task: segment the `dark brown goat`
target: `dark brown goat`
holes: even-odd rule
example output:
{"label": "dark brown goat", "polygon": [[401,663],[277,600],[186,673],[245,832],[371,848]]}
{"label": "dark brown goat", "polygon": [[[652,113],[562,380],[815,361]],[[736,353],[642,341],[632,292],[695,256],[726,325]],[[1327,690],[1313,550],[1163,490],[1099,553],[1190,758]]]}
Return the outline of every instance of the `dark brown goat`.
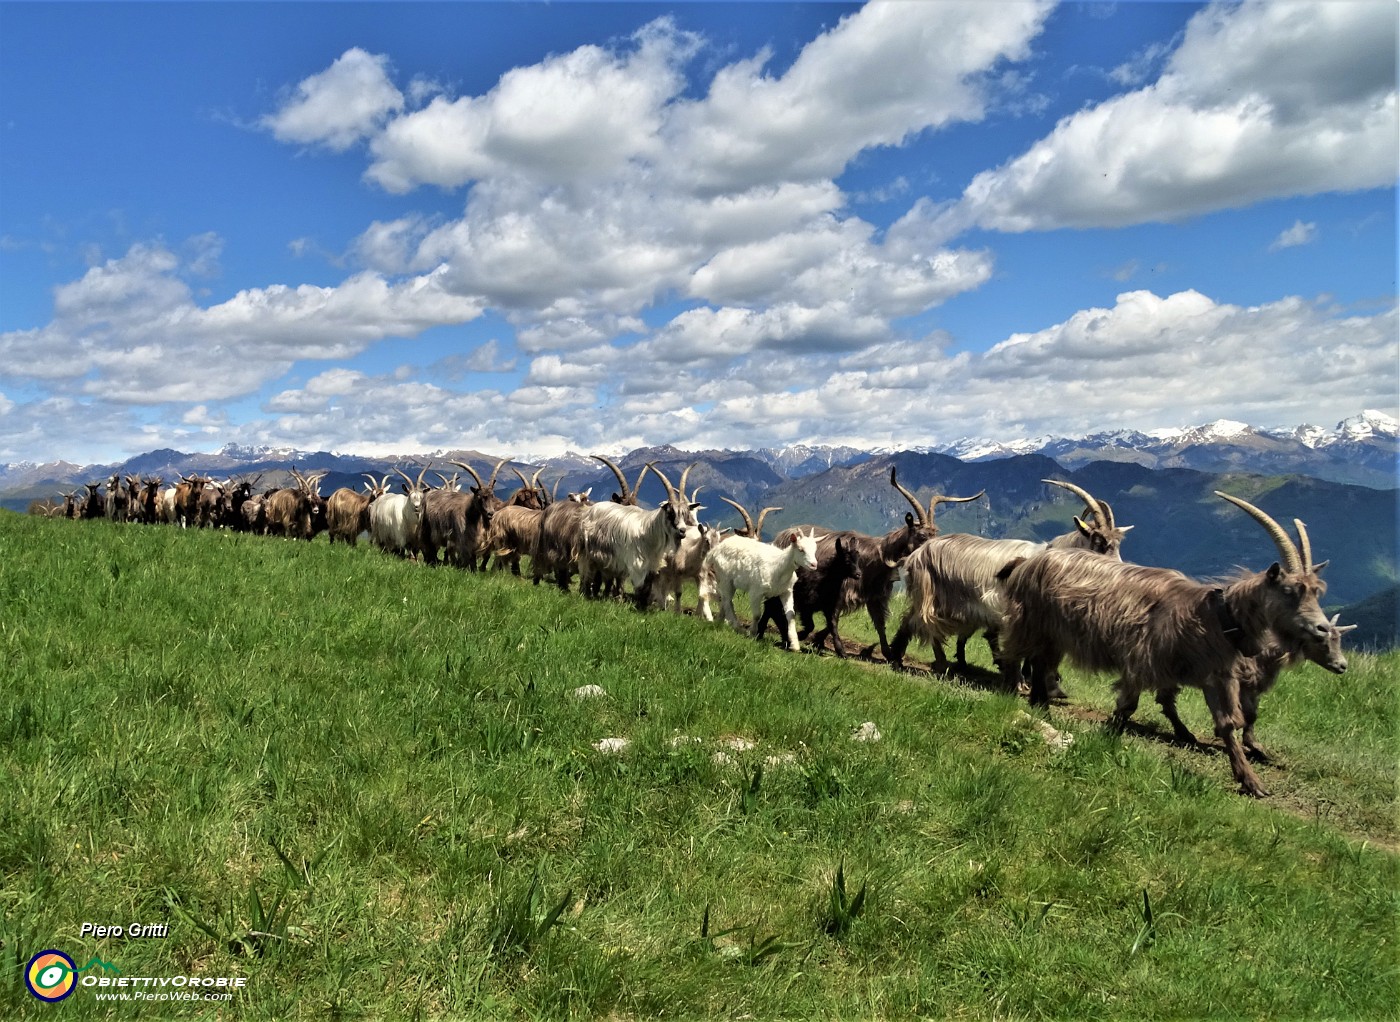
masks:
{"label": "dark brown goat", "polygon": [[565,500],[553,500],[541,513],[538,532],[530,551],[533,584],[538,585],[541,580],[551,575],[561,591],[567,592],[573,575],[577,573],[582,539],[581,515],[584,508],[591,504],[591,488],[582,492],[569,494]]}
{"label": "dark brown goat", "polygon": [[418,542],[424,564],[436,565],[439,550],[445,550],[447,562],[465,570],[476,571],[485,567],[490,555],[488,533],[492,517],[503,503],[494,493],[494,487],[500,468],[506,463],[504,458],[497,463],[489,482],[484,483],[478,473],[467,463],[451,462],[470,474],[477,483],[467,491],[440,489],[428,491],[424,496],[422,512],[418,520]]}
{"label": "dark brown goat", "polygon": [[[897,483],[897,469],[891,468],[890,483],[912,505],[913,513],[906,512],[904,526],[879,537],[848,531],[822,533],[819,528],[818,561],[813,574],[820,575],[834,561],[837,539],[855,552],[859,566],[859,579],[846,579],[834,609],[838,619],[842,613],[864,605],[875,627],[882,656],[888,660],[891,655],[886,632],[886,622],[893,589],[901,562],[939,533],[934,516],[940,503],[962,503],[981,499],[983,492],[969,497],[931,496],[927,511],[908,489]],[[809,578],[804,584],[801,570],[794,595],[796,609],[803,622],[798,638],[807,638],[815,627],[814,615],[820,608],[813,602],[803,602],[803,592],[812,601],[821,587],[817,581]],[[798,531],[815,528],[811,526],[793,526],[781,531],[775,541],[776,545],[787,546]],[[835,625],[828,615],[826,633],[835,633]],[[862,656],[870,656],[875,648],[873,644],[862,651]]]}
{"label": "dark brown goat", "polygon": [[[1264,654],[1273,638],[1338,674],[1347,668],[1338,643],[1338,628],[1323,615],[1318,601],[1326,586],[1318,574],[1325,564],[1313,566],[1272,518],[1249,503],[1217,491],[1217,495],[1246,511],[1270,533],[1283,561],[1219,587],[1195,581],[1173,570],[1125,564],[1084,550],[1053,550],[1010,562],[1000,573],[1007,599],[1003,670],[1009,684],[1020,685],[1023,662],[1029,665],[1032,703],[1048,703],[1046,679],[1065,657],[1084,670],[1120,672],[1112,724],[1122,728],[1135,710],[1142,692],[1175,692],[1184,686],[1201,688],[1241,790],[1257,798],[1268,794],[1247,762],[1237,731],[1247,723],[1241,705],[1241,682],[1251,660]],[[1306,533],[1298,522],[1303,549],[1308,550]]]}

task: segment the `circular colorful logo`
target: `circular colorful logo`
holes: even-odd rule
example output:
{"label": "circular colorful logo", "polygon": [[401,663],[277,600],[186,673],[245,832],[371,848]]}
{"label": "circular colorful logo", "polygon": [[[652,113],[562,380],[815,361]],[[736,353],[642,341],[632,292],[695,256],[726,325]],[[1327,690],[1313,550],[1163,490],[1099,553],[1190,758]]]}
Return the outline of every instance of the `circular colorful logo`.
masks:
{"label": "circular colorful logo", "polygon": [[25,971],[25,982],[30,992],[38,999],[47,1002],[61,1001],[73,993],[76,985],[76,964],[69,956],[60,951],[50,949],[40,952],[32,957]]}

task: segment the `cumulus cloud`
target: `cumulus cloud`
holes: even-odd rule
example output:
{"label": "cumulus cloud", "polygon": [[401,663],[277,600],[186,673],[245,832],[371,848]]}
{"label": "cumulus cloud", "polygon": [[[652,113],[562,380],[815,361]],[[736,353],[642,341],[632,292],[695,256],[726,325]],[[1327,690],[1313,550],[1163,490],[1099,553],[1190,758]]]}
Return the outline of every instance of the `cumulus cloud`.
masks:
{"label": "cumulus cloud", "polygon": [[43,328],[0,333],[0,357],[7,375],[120,403],[151,404],[169,401],[206,401],[247,395],[286,371],[295,360],[346,358],[387,336],[414,336],[431,326],[467,322],[481,313],[480,303],[448,292],[434,273],[394,281],[366,270],[333,287],[275,285],[241,291],[221,304],[200,306],[180,274],[189,270],[166,246],[138,243],[124,255],[89,269],[81,279],[55,289],[53,320]]}
{"label": "cumulus cloud", "polygon": [[339,57],[328,69],[304,79],[278,109],[262,118],[261,124],[281,141],[302,144],[319,144],[336,151],[343,151],[377,131],[390,115],[403,109],[405,99],[389,78],[389,63],[387,57],[352,48]]}
{"label": "cumulus cloud", "polygon": [[1050,134],[1004,165],[978,174],[966,188],[961,204],[950,214],[957,228],[974,224],[1002,231],[1046,230],[1061,227],[1113,227],[1152,221],[1168,221],[1275,197],[1393,186],[1397,171],[1397,19],[1392,5],[1363,3],[1266,3],[1214,4],[1195,15],[1157,82],[1063,118]]}

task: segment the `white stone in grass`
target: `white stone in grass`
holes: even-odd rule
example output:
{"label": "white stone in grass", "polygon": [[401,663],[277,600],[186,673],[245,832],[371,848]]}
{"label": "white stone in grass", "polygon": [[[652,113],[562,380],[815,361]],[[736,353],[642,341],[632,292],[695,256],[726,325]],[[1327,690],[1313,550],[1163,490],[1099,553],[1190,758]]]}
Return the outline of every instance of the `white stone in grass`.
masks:
{"label": "white stone in grass", "polygon": [[603,697],[607,695],[605,689],[596,684],[588,684],[575,689],[570,693],[573,698],[580,700]]}
{"label": "white stone in grass", "polygon": [[853,741],[864,742],[877,742],[882,739],[882,735],[875,723],[868,720],[852,731],[851,738]]}
{"label": "white stone in grass", "polygon": [[618,737],[607,737],[593,743],[592,747],[599,752],[610,755],[620,754],[630,746],[630,739]]}
{"label": "white stone in grass", "polygon": [[1073,733],[1057,730],[1049,722],[1033,717],[1024,711],[1019,711],[1018,721],[1029,722],[1034,725],[1047,745],[1054,750],[1062,751],[1072,745],[1075,739]]}

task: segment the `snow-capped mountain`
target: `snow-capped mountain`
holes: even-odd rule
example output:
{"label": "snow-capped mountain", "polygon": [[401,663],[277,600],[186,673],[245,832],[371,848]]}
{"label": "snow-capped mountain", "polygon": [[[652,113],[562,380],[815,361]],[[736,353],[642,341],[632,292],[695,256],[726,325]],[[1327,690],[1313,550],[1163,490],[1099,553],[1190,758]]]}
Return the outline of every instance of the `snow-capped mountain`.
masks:
{"label": "snow-capped mountain", "polygon": [[1300,474],[1336,481],[1385,488],[1397,487],[1397,457],[1400,453],[1400,422],[1385,413],[1370,409],[1327,428],[1306,424],[1286,429],[1257,429],[1237,420],[1221,419],[1200,426],[1158,429],[1147,432],[1128,430],[1108,431],[1077,438],[1049,437],[996,441],[968,437],[933,449],[965,461],[983,461],[1030,453],[1043,454],[1072,469],[1094,461],[1130,462],[1153,468],[1190,468],[1214,472],[1242,471],[1269,474]]}

